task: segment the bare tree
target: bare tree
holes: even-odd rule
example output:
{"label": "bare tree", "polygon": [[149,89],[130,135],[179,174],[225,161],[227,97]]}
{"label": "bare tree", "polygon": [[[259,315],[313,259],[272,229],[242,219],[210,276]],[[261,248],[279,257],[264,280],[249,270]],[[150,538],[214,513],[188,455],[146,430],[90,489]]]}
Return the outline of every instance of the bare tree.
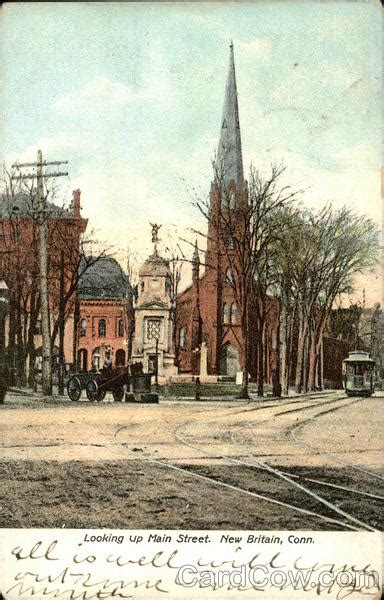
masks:
{"label": "bare tree", "polygon": [[374,266],[377,259],[378,241],[376,228],[370,220],[348,208],[334,210],[330,204],[317,213],[302,209],[295,213],[292,220],[293,234],[281,238],[278,264],[281,272],[281,320],[284,320],[284,344],[285,362],[282,377],[283,390],[287,391],[292,348],[296,356],[295,373],[295,388],[297,392],[316,389],[316,371],[318,364],[322,339],[328,325],[333,305],[337,297],[352,290],[354,277],[358,274]]}
{"label": "bare tree", "polygon": [[363,273],[374,268],[377,264],[379,249],[377,226],[365,216],[357,215],[353,209],[345,207],[337,211],[326,210],[320,216],[315,229],[315,234],[319,241],[320,252],[317,258],[317,270],[313,274],[318,290],[317,297],[310,316],[309,360],[307,375],[307,381],[304,381],[304,388],[315,389],[315,373],[319,355],[321,341],[328,322],[335,299],[341,294],[352,291],[356,275]]}
{"label": "bare tree", "polygon": [[215,242],[215,256],[208,255],[206,268],[217,268],[220,272],[222,263],[228,264],[232,275],[230,284],[239,310],[244,361],[243,367],[245,375],[240,397],[248,399],[248,373],[253,371],[253,345],[250,344],[252,331],[252,342],[257,344],[258,395],[263,395],[264,377],[264,351],[265,331],[268,313],[270,307],[268,297],[272,276],[271,261],[273,249],[285,226],[284,209],[298,197],[300,191],[282,184],[282,177],[286,167],[273,165],[269,178],[265,179],[251,166],[248,188],[238,192],[235,199],[233,189],[225,185],[225,179],[216,173],[217,190],[220,189],[219,200],[212,208],[208,202],[198,200],[194,202],[211,226],[210,230],[217,236]]}
{"label": "bare tree", "polygon": [[167,259],[168,259],[170,268],[169,290],[172,308],[173,327],[172,332],[173,342],[173,346],[175,353],[175,357],[176,365],[178,365],[179,355],[179,342],[177,334],[178,328],[178,322],[179,316],[178,305],[179,287],[181,279],[183,265],[185,261],[185,257],[183,251],[178,243],[175,244],[170,240],[165,250]]}
{"label": "bare tree", "polygon": [[[12,299],[9,322],[9,349],[10,359],[16,370],[16,383],[23,384],[27,381],[31,387],[34,383],[34,368],[36,357],[35,339],[40,313],[40,305],[38,245],[38,221],[41,217],[38,210],[37,192],[34,180],[13,180],[14,170],[7,170],[4,166],[2,178],[1,212],[3,233],[1,237],[4,241],[0,249],[1,266],[12,294]],[[58,206],[53,202],[59,194],[55,180],[45,189],[47,208],[44,218],[47,222],[48,236],[48,278],[51,349],[54,345],[60,331],[60,356],[63,363],[64,327],[69,315],[74,312],[78,287],[82,276],[96,262],[109,251],[106,247],[95,255],[87,251],[94,242],[91,236],[85,237],[82,232],[82,220],[73,218],[72,212],[65,208],[65,204]]]}

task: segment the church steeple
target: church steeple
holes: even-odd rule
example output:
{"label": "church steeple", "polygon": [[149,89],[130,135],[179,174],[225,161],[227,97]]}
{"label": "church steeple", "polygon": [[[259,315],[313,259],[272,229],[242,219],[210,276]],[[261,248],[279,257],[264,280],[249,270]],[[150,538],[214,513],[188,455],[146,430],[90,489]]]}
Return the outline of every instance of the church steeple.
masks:
{"label": "church steeple", "polygon": [[237,93],[233,45],[231,40],[229,67],[226,86],[221,127],[220,138],[217,155],[216,168],[219,182],[227,186],[233,180],[238,188],[241,187],[244,182],[239,115]]}

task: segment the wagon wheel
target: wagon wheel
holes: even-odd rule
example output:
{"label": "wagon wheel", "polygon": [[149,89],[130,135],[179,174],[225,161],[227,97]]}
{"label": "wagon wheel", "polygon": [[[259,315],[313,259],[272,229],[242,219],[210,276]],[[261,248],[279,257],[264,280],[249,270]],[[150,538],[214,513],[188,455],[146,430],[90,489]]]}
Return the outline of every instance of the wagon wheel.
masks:
{"label": "wagon wheel", "polygon": [[98,389],[97,396],[96,400],[98,401],[102,401],[104,399],[106,395],[106,391],[107,391],[105,387],[103,387],[99,386]]}
{"label": "wagon wheel", "polygon": [[116,387],[116,388],[112,390],[113,397],[115,402],[122,402],[122,401],[124,397],[124,387],[120,386],[122,387]]}
{"label": "wagon wheel", "polygon": [[86,387],[86,392],[87,398],[91,401],[96,401],[98,400],[99,392],[99,387],[97,382],[95,379],[91,379],[87,382]]}
{"label": "wagon wheel", "polygon": [[76,377],[72,376],[69,380],[67,384],[67,391],[69,398],[73,401],[78,401],[81,395],[81,384],[80,380]]}

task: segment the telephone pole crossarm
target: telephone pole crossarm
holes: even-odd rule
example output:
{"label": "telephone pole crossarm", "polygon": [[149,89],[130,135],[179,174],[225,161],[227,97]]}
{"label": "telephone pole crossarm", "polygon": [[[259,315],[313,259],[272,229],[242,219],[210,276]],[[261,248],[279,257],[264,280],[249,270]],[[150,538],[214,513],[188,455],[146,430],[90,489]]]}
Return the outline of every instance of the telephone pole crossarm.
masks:
{"label": "telephone pole crossarm", "polygon": [[52,165],[69,164],[67,160],[63,161],[44,161],[40,162],[20,163],[16,163],[12,164],[12,168],[29,167],[39,167],[43,166]]}
{"label": "telephone pole crossarm", "polygon": [[11,176],[12,181],[13,180],[34,179],[41,177],[45,179],[46,178],[64,176],[68,176],[68,172],[58,172],[56,173],[48,173],[40,175],[34,174],[21,175],[17,175]]}

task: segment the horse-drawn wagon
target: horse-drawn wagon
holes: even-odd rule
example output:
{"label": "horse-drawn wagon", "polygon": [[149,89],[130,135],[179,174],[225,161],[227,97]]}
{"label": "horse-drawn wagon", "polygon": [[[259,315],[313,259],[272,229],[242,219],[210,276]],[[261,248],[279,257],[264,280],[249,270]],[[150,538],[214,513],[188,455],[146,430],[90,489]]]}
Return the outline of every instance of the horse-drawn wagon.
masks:
{"label": "horse-drawn wagon", "polygon": [[69,398],[73,401],[79,401],[82,391],[85,390],[88,400],[93,401],[102,401],[107,392],[111,392],[116,402],[122,402],[126,396],[129,400],[137,401],[154,402],[158,401],[157,394],[151,394],[151,374],[145,374],[135,364],[130,367],[103,368],[99,371],[92,372],[79,372],[72,375],[68,381],[67,390]]}

